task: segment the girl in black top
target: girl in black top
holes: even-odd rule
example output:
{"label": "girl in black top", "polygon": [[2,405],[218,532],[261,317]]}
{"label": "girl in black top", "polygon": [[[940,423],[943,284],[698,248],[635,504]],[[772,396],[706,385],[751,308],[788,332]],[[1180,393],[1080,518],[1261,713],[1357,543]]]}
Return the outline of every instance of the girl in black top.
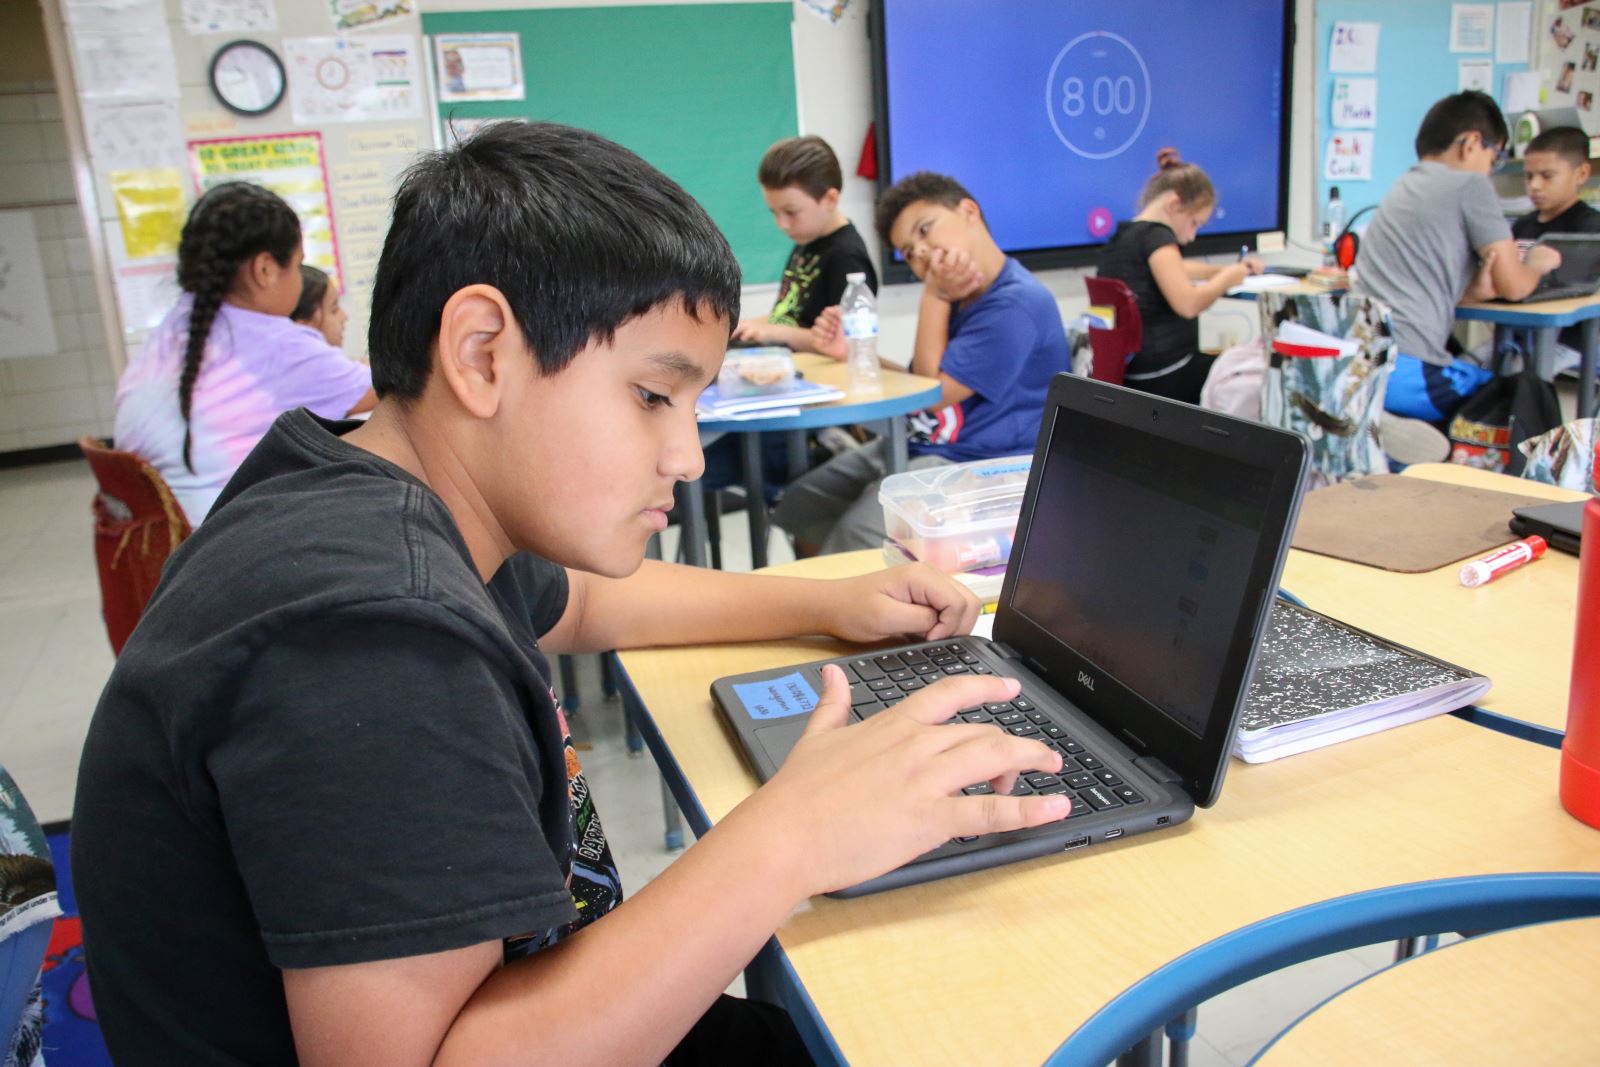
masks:
{"label": "girl in black top", "polygon": [[1124,383],[1129,387],[1196,404],[1212,361],[1199,352],[1198,315],[1248,275],[1262,271],[1262,263],[1252,255],[1228,266],[1185,261],[1178,248],[1193,241],[1198,229],[1208,221],[1217,202],[1214,188],[1201,167],[1180,161],[1177,149],[1165,148],[1158,155],[1159,170],[1147,182],[1139,198],[1139,214],[1132,221],[1120,223],[1098,260],[1097,275],[1123,281],[1136,297],[1142,322],[1143,344],[1126,368]]}

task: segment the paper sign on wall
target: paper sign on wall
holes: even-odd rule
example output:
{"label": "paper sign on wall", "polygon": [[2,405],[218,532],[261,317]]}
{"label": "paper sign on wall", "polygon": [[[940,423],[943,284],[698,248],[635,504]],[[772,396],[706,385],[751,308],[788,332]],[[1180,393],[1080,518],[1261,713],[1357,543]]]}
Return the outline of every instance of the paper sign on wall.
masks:
{"label": "paper sign on wall", "polygon": [[158,326],[181,294],[176,278],[177,260],[175,255],[139,260],[130,260],[123,242],[121,226],[115,222],[104,222],[103,233],[112,269],[112,275],[124,337],[135,337]]}
{"label": "paper sign on wall", "polygon": [[1330,181],[1357,181],[1370,180],[1372,176],[1372,165],[1374,133],[1366,131],[1352,131],[1334,135],[1327,140],[1324,153],[1324,178]]}
{"label": "paper sign on wall", "polygon": [[336,29],[341,30],[382,23],[410,16],[415,10],[413,0],[328,0]]}
{"label": "paper sign on wall", "polygon": [[185,163],[185,148],[177,100],[156,101],[85,101],[83,107],[85,135],[90,156],[97,170],[104,171],[162,167],[182,167]]}
{"label": "paper sign on wall", "polygon": [[1493,61],[1487,58],[1477,59],[1462,58],[1458,63],[1458,91],[1477,91],[1492,94],[1493,80]]}
{"label": "paper sign on wall", "polygon": [[435,37],[439,99],[444,102],[495,100],[521,100],[525,98],[519,33],[487,33],[483,34],[440,34]]}
{"label": "paper sign on wall", "polygon": [[33,213],[28,210],[0,211],[0,358],[30,357],[55,354],[59,348],[45,282]]}
{"label": "paper sign on wall", "polygon": [[1453,4],[1451,10],[1449,51],[1453,53],[1468,52],[1486,52],[1491,51],[1495,10],[1493,4]]}
{"label": "paper sign on wall", "polygon": [[1531,45],[1533,6],[1532,0],[1505,0],[1496,5],[1495,60],[1499,63],[1527,63],[1531,57]]}
{"label": "paper sign on wall", "polygon": [[1508,116],[1527,111],[1536,110],[1540,107],[1541,75],[1538,70],[1507,73],[1504,82],[1504,97],[1502,101],[1502,109]]}
{"label": "paper sign on wall", "polygon": [[123,244],[130,259],[143,259],[159,256],[170,256],[176,254],[182,228],[187,214],[182,171],[177,168],[141,168],[110,171],[109,178],[121,230]]}
{"label": "paper sign on wall", "polygon": [[277,28],[277,16],[275,0],[182,0],[184,29],[192,36],[228,32],[274,32]]}
{"label": "paper sign on wall", "polygon": [[278,194],[296,211],[301,223],[305,262],[324,270],[343,286],[320,132],[301,132],[257,137],[191,141],[189,147],[192,173],[197,190],[201,192],[219,183],[236,180],[255,182]]}
{"label": "paper sign on wall", "polygon": [[1332,107],[1332,123],[1335,128],[1348,129],[1373,129],[1376,124],[1376,101],[1377,79],[1339,77],[1334,80]]}
{"label": "paper sign on wall", "polygon": [[1374,73],[1376,69],[1376,59],[1381,26],[1374,22],[1356,22],[1338,21],[1333,24],[1328,70],[1332,73]]}
{"label": "paper sign on wall", "polygon": [[407,36],[394,36],[286,38],[284,44],[293,118],[296,123],[363,122],[419,116],[420,100],[414,39]]}

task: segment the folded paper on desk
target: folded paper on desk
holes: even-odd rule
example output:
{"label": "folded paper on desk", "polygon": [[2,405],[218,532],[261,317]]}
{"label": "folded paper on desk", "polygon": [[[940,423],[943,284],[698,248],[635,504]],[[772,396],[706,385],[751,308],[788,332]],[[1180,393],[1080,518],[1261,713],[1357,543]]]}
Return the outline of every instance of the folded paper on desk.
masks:
{"label": "folded paper on desk", "polygon": [[1265,762],[1384,730],[1474,704],[1491,688],[1489,679],[1304,608],[1278,600],[1266,631],[1234,744],[1233,754],[1249,763]]}
{"label": "folded paper on desk", "polygon": [[1256,275],[1249,275],[1239,284],[1229,289],[1228,294],[1257,292],[1296,285],[1301,279],[1283,274],[1269,272]]}
{"label": "folded paper on desk", "polygon": [[785,409],[843,399],[846,394],[838,388],[795,378],[789,387],[773,393],[723,398],[716,383],[707,388],[696,401],[696,409],[699,419],[731,419],[753,417],[752,413],[760,412],[774,417],[786,413]]}

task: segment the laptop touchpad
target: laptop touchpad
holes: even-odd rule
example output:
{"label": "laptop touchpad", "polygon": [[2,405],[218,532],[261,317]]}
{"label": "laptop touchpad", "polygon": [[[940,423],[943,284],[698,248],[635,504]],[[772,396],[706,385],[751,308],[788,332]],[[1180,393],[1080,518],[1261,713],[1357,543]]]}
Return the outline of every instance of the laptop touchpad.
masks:
{"label": "laptop touchpad", "polygon": [[809,716],[756,730],[754,735],[771,764],[775,768],[781,767],[788,754],[804,733]]}

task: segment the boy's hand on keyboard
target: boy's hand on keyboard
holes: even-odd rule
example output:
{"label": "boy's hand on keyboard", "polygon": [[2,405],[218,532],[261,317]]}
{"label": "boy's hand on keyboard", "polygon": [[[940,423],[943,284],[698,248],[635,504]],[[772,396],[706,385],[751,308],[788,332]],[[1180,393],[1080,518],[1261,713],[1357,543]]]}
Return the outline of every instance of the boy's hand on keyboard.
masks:
{"label": "boy's hand on keyboard", "polygon": [[[846,677],[836,665],[824,668],[824,692],[806,731],[773,780],[739,808],[745,817],[767,818],[765,840],[790,849],[799,887],[810,895],[846,888],[893,869],[953,838],[1020,829],[1060,820],[1071,810],[1066,796],[1006,797],[1016,777],[1026,770],[1058,771],[1062,757],[1045,746],[986,725],[946,724],[960,709],[1016,698],[1020,687],[1015,679],[979,676],[946,679],[919,691],[899,705],[848,728],[850,699]],[[964,796],[961,789],[986,780],[994,786],[992,795]]]}
{"label": "boy's hand on keyboard", "polygon": [[919,640],[935,641],[970,633],[983,605],[977,596],[962,584],[926,564],[910,564],[847,579],[836,580],[824,586],[828,596],[826,632],[847,641],[863,643],[910,635]]}

